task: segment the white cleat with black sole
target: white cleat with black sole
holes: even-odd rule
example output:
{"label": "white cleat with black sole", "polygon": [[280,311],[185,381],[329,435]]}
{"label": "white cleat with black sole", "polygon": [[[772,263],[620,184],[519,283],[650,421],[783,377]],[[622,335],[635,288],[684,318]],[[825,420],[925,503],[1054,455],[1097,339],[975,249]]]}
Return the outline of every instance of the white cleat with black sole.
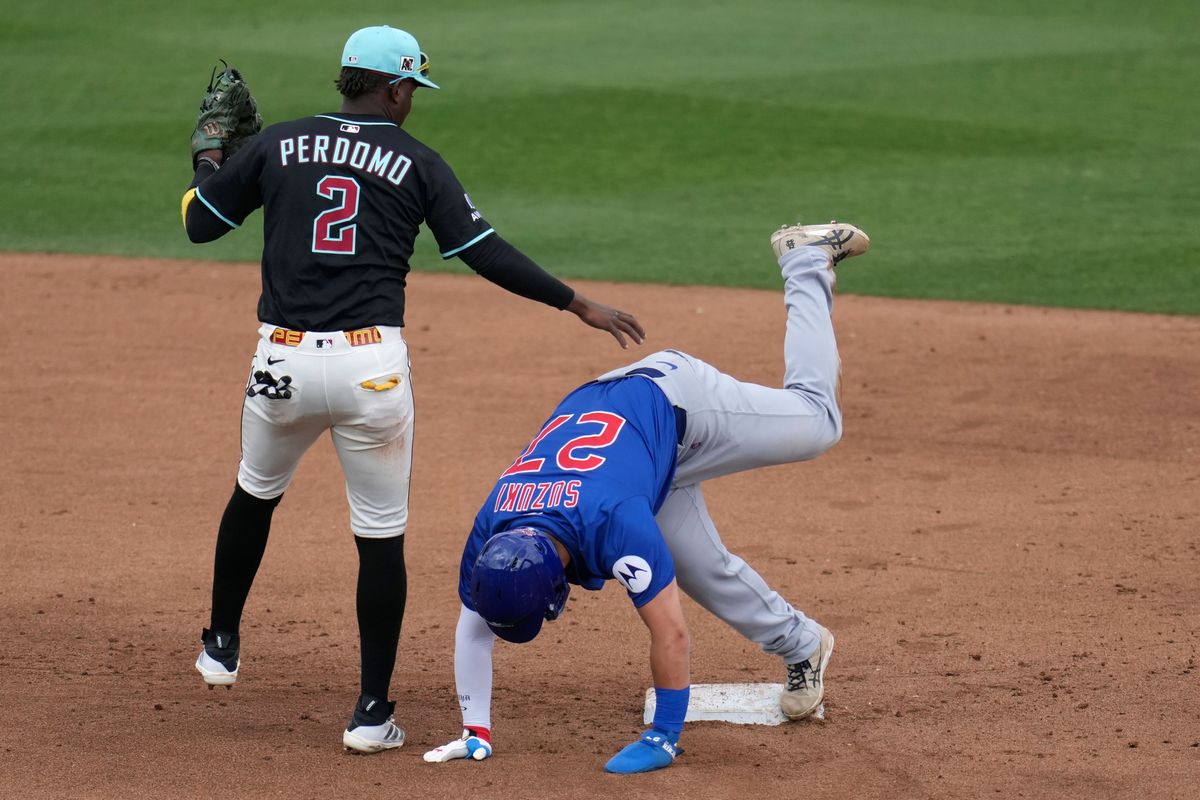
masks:
{"label": "white cleat with black sole", "polygon": [[230,687],[236,682],[240,665],[240,644],[239,635],[205,629],[201,632],[204,646],[194,666],[210,689],[216,686]]}
{"label": "white cleat with black sole", "polygon": [[343,733],[343,744],[345,748],[359,753],[370,754],[401,747],[405,739],[405,731],[395,724],[393,715],[395,703],[381,700],[364,694],[360,698],[350,724]]}

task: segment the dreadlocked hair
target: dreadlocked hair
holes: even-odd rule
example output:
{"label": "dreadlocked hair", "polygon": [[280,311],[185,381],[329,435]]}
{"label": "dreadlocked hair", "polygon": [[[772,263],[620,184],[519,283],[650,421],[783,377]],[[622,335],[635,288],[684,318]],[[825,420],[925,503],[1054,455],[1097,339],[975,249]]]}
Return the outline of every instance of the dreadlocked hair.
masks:
{"label": "dreadlocked hair", "polygon": [[343,67],[338,78],[335,83],[337,89],[342,96],[348,99],[353,99],[370,94],[387,85],[391,79],[379,73],[353,67]]}

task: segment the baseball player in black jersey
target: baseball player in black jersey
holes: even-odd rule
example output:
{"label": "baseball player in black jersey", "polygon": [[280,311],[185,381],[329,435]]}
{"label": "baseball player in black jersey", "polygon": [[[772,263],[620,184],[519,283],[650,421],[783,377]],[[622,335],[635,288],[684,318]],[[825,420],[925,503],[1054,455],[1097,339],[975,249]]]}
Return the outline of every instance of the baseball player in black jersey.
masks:
{"label": "baseball player in black jersey", "polygon": [[[404,738],[388,698],[406,597],[403,535],[406,531],[413,425],[408,349],[402,336],[406,277],[420,223],[428,225],[444,258],[459,257],[481,275],[509,291],[574,313],[586,324],[611,333],[624,348],[627,337],[640,344],[645,334],[633,315],[584,299],[502,239],[482,217],[443,158],[402,129],[417,87],[439,88],[429,79],[428,60],[411,34],[381,25],[356,31],[346,42],[337,86],[344,99],[340,111],[273,125],[246,141],[237,140],[203,117],[192,143],[196,175],[183,201],[184,225],[192,242],[209,242],[240,226],[255,209],[264,208],[260,337],[245,391],[238,480],[220,523],[216,547],[211,618],[196,665],[206,684],[230,686],[236,681],[240,662],[239,626],[244,604],[265,549],[272,516],[305,450],[328,429],[345,474],[351,526],[359,553],[357,606],[361,651],[361,694],[343,738],[344,746],[364,753],[399,747]],[[253,101],[236,71],[225,70],[255,112]],[[205,104],[230,89],[211,86]]]}

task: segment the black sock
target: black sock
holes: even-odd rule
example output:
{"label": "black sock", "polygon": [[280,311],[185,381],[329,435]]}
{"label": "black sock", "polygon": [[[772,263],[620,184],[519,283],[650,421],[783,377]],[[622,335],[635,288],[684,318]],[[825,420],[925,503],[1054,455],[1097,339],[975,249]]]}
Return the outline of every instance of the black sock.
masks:
{"label": "black sock", "polygon": [[268,500],[257,499],[236,485],[221,520],[215,552],[210,629],[237,634],[244,605],[265,551],[273,512],[283,496]]}
{"label": "black sock", "polygon": [[394,667],[407,594],[407,583],[403,547],[405,536],[401,536],[383,539],[355,538],[360,560],[357,588],[357,616],[360,634],[362,693],[386,700]]}

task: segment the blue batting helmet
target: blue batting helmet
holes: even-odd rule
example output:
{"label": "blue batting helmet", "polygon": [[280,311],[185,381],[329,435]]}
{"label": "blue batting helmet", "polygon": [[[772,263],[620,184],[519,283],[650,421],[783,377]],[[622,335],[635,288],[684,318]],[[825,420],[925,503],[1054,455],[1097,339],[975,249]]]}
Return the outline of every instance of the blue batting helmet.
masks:
{"label": "blue batting helmet", "polygon": [[495,535],[487,541],[475,562],[471,580],[471,597],[475,609],[496,635],[510,642],[519,643],[530,641],[538,635],[544,620],[554,620],[562,613],[569,591],[564,569],[554,543],[546,533],[534,528],[519,528]]}

